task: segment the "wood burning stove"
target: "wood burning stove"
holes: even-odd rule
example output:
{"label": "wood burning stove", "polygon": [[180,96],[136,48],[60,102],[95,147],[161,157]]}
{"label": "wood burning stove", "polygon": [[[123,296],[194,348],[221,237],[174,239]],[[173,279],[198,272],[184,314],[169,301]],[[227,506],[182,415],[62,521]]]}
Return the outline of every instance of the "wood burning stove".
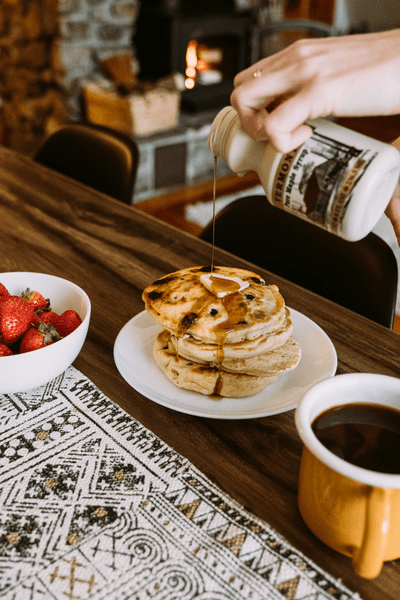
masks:
{"label": "wood burning stove", "polygon": [[233,88],[233,79],[236,73],[247,67],[250,59],[250,43],[252,19],[249,13],[240,12],[236,9],[234,0],[148,0],[143,0],[141,10],[137,21],[134,42],[140,67],[139,77],[143,80],[154,80],[175,73],[182,74],[186,86],[182,94],[182,110],[195,111],[221,107],[227,104]]}

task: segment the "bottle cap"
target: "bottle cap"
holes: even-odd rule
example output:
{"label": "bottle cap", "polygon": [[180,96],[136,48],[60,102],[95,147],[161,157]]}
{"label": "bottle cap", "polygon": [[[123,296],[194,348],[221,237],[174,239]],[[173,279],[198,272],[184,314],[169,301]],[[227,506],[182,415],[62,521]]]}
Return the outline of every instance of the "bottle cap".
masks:
{"label": "bottle cap", "polygon": [[239,120],[238,114],[233,107],[227,106],[220,111],[212,123],[208,137],[208,144],[209,148],[214,155],[226,159],[226,142],[229,138],[230,130],[237,125],[236,125]]}

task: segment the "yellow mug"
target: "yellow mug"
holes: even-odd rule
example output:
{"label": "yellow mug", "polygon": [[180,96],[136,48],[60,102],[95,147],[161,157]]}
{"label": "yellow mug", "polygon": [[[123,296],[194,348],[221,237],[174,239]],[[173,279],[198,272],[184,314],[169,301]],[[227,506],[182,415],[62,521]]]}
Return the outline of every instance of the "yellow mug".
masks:
{"label": "yellow mug", "polygon": [[324,543],[338,552],[351,557],[355,572],[365,578],[372,579],[379,575],[384,561],[400,558],[400,475],[385,474],[356,466],[335,455],[318,440],[313,431],[312,424],[317,417],[328,409],[350,403],[379,404],[400,410],[400,379],[377,374],[357,373],[336,376],[318,383],[305,394],[296,410],[296,427],[304,445],[300,469],[298,502],[301,515],[310,530]]}

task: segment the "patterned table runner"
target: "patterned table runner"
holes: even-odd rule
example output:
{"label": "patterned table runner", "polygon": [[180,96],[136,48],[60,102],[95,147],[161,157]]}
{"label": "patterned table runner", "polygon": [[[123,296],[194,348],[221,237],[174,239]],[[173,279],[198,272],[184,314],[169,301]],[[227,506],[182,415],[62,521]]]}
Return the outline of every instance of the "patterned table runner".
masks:
{"label": "patterned table runner", "polygon": [[49,384],[29,393],[0,396],[1,425],[0,454],[1,531],[0,536],[0,597],[9,600],[102,600],[176,600],[245,600],[347,600],[359,598],[309,560],[262,521],[249,513],[214,485],[191,464],[108,398],[89,380],[71,366],[65,373]]}

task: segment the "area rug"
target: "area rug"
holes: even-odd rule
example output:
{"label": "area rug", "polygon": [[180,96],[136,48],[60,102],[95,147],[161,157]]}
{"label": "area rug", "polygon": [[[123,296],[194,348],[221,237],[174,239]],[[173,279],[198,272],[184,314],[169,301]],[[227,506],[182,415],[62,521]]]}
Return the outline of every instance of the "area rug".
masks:
{"label": "area rug", "polygon": [[249,513],[214,485],[189,462],[109,399],[83,374],[71,367],[65,373],[47,385],[27,393],[0,396],[1,433],[0,438],[0,597],[9,600],[102,600],[192,600],[334,600],[347,600],[359,598],[309,560],[280,536],[266,523]]}

